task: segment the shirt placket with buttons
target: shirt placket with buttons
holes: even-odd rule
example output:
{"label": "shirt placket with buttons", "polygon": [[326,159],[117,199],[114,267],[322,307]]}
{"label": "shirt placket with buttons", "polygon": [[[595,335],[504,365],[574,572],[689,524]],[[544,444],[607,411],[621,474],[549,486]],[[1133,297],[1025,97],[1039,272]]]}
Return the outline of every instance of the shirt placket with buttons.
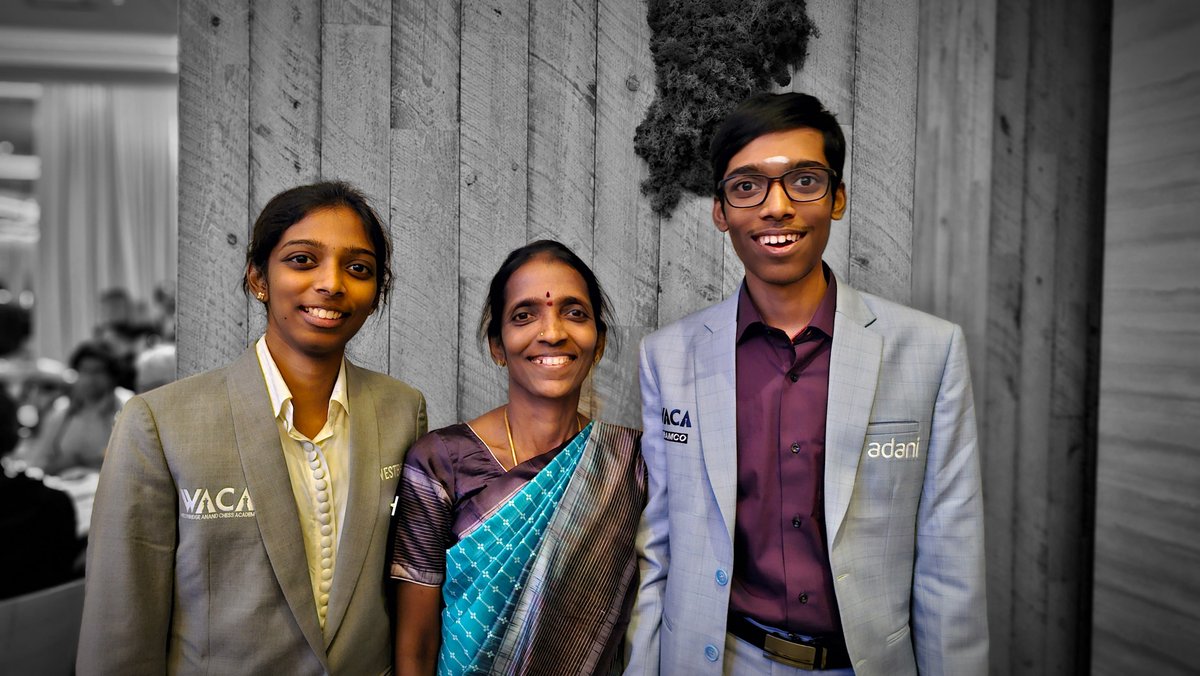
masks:
{"label": "shirt placket with buttons", "polygon": [[336,559],[336,524],[332,480],[329,474],[329,465],[325,457],[324,448],[332,437],[333,417],[340,414],[336,407],[331,406],[327,422],[315,439],[310,440],[289,425],[289,435],[298,442],[302,450],[309,469],[307,476],[310,499],[313,511],[313,518],[307,521],[306,528],[317,531],[308,533],[305,541],[316,544],[317,550],[314,584],[317,590],[315,597],[319,621],[324,630]]}
{"label": "shirt placket with buttons", "polygon": [[[778,474],[781,484],[780,497],[780,515],[783,519],[784,571],[793,571],[794,565],[788,565],[804,557],[823,557],[826,549],[823,537],[822,487],[824,452],[823,426],[813,424],[825,418],[826,396],[814,397],[795,385],[802,378],[827,378],[827,373],[817,373],[812,370],[820,367],[813,362],[823,348],[826,338],[823,333],[810,327],[801,332],[794,340],[788,340],[782,332],[773,331],[771,338],[787,381],[778,400]],[[822,580],[813,578],[813,566],[804,566],[805,574],[789,574],[785,576],[788,623],[793,626],[828,627],[834,622],[817,608],[809,607],[811,595],[824,591]]]}

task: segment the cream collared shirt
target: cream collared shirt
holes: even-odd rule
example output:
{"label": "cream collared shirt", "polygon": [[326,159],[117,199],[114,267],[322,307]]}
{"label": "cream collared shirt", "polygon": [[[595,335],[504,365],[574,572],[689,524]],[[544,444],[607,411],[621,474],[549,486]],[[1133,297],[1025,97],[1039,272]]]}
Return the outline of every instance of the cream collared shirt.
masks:
{"label": "cream collared shirt", "polygon": [[309,573],[320,624],[324,628],[336,561],[336,552],[344,520],[348,490],[349,448],[348,431],[349,409],[344,358],[330,398],[327,421],[315,438],[310,439],[294,427],[294,413],[291,393],[270,353],[263,336],[256,344],[257,355],[264,375],[300,519]]}

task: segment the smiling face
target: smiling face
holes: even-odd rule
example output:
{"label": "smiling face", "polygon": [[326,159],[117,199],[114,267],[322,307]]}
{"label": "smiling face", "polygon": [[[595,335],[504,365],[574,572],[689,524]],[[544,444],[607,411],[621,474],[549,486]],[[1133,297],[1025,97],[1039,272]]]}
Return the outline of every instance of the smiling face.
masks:
{"label": "smiling face", "polygon": [[[846,202],[844,185],[840,182],[835,190],[814,202],[793,202],[778,180],[770,184],[765,201],[756,207],[740,208],[729,206],[719,199],[714,200],[713,219],[717,229],[728,233],[735,251],[744,265],[751,292],[768,287],[809,286],[823,279],[820,262],[830,234],[831,220],[842,218]],[[808,166],[828,167],[822,134],[812,128],[798,128],[758,136],[730,158],[724,177],[751,174],[779,176],[792,169]]]}
{"label": "smiling face", "polygon": [[505,287],[504,312],[502,316],[500,340],[490,339],[490,350],[494,360],[507,362],[509,373],[509,399],[528,397],[540,399],[574,398],[577,403],[582,385],[595,361],[603,350],[604,339],[598,335],[595,315],[584,279],[574,268],[554,258],[538,255],[513,272]]}
{"label": "smiling face", "polygon": [[249,272],[250,287],[255,294],[264,293],[267,312],[267,344],[276,360],[292,355],[314,358],[343,356],[345,346],[361,327],[373,310],[377,296],[376,263],[373,245],[358,214],[344,205],[313,210],[287,229],[270,253],[265,271],[253,267]]}

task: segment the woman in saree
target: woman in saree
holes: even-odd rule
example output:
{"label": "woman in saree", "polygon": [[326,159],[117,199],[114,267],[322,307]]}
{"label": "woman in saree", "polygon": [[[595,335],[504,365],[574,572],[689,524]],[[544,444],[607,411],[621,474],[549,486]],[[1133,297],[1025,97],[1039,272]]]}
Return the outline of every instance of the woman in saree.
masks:
{"label": "woman in saree", "polygon": [[396,674],[608,674],[619,660],[621,638],[629,617],[636,570],[634,538],[646,495],[645,471],[640,455],[640,431],[588,419],[577,410],[583,383],[604,351],[608,324],[605,298],[593,273],[569,248],[555,241],[541,240],[512,251],[491,281],[479,331],[496,365],[508,371],[508,402],[470,421],[435,430],[418,440],[407,456],[397,493],[390,572],[396,588]]}

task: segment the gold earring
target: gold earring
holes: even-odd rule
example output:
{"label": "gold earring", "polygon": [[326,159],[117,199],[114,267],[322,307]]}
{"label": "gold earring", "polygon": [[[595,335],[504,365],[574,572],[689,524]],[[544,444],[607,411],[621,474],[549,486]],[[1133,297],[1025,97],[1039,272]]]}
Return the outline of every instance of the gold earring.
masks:
{"label": "gold earring", "polygon": [[501,367],[502,368],[506,367],[507,363],[505,360],[501,359],[496,361],[497,366]]}
{"label": "gold earring", "polygon": [[256,294],[257,299],[260,301],[265,301],[266,299],[266,295],[263,291],[258,291]]}

